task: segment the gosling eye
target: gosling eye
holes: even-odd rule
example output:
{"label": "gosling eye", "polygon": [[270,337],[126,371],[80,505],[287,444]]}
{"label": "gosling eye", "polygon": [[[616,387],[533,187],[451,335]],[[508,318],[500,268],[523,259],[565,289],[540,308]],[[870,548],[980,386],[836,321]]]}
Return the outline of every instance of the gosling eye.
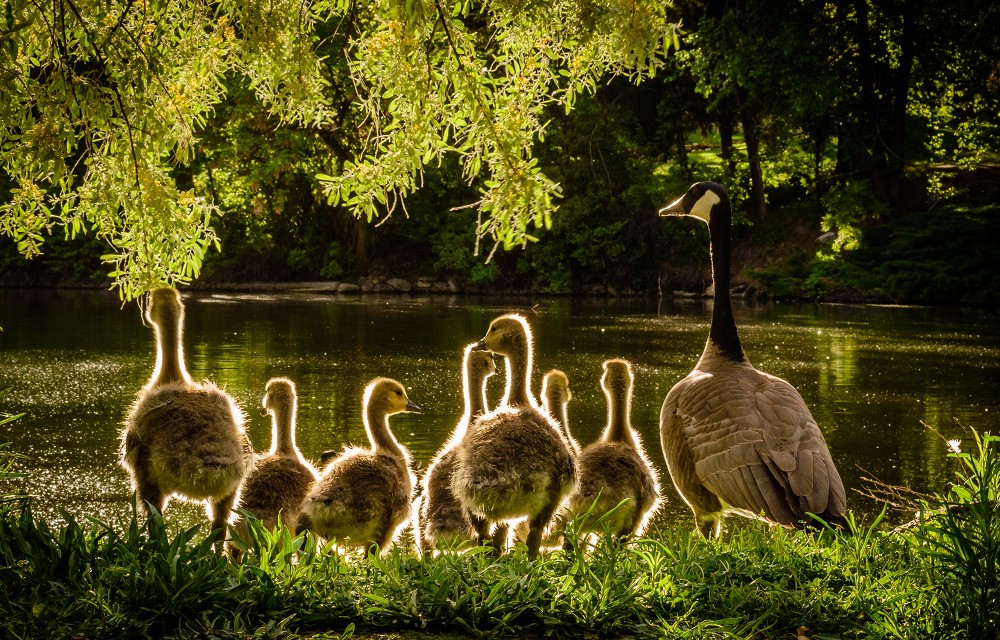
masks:
{"label": "gosling eye", "polygon": [[395,393],[398,397],[402,397],[402,392],[400,390],[396,390]]}

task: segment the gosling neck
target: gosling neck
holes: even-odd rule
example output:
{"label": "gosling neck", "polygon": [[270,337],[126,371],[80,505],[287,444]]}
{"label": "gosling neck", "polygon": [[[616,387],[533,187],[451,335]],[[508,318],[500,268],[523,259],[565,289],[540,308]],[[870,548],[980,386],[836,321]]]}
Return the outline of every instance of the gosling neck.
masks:
{"label": "gosling neck", "polygon": [[526,337],[523,343],[519,343],[511,352],[505,355],[505,360],[507,384],[502,404],[511,408],[534,407],[536,403],[529,389],[532,364],[531,350]]}
{"label": "gosling neck", "polygon": [[295,427],[297,408],[295,399],[290,402],[277,407],[272,412],[272,447],[270,453],[276,455],[298,457],[298,451],[295,440]]}
{"label": "gosling neck", "polygon": [[630,422],[631,396],[627,389],[617,389],[610,392],[606,391],[608,403],[608,422],[601,439],[607,442],[618,442],[628,444],[633,444],[632,431]]}
{"label": "gosling neck", "polygon": [[714,206],[709,219],[710,249],[714,290],[714,300],[711,327],[704,353],[709,353],[710,347],[728,359],[737,362],[742,362],[746,360],[738,334],[732,308],[730,291],[731,273],[731,237],[732,215],[728,200],[724,199]]}
{"label": "gosling neck", "polygon": [[487,377],[481,377],[475,378],[468,372],[466,372],[465,381],[466,416],[470,421],[487,412],[486,382]]}
{"label": "gosling neck", "polygon": [[545,406],[551,416],[557,420],[567,436],[570,436],[570,431],[568,419],[568,403],[565,398],[564,394],[560,391],[553,391],[549,393],[545,399]]}
{"label": "gosling neck", "polygon": [[181,382],[190,383],[191,379],[185,368],[182,341],[182,333],[183,315],[182,311],[178,310],[173,313],[163,315],[153,326],[157,344],[157,361],[151,379],[147,386],[152,387]]}
{"label": "gosling neck", "polygon": [[546,406],[551,416],[558,421],[563,436],[570,447],[574,455],[579,455],[581,451],[579,443],[574,437],[571,431],[568,416],[568,400],[564,397],[560,397],[557,401],[555,398],[546,401]]}
{"label": "gosling neck", "polygon": [[568,418],[568,402],[560,401],[556,406],[556,412],[555,416],[562,427],[567,438],[572,438]]}
{"label": "gosling neck", "polygon": [[375,453],[383,453],[399,458],[405,458],[405,454],[398,442],[394,437],[389,426],[389,415],[379,402],[371,402],[365,407],[364,420],[365,428]]}

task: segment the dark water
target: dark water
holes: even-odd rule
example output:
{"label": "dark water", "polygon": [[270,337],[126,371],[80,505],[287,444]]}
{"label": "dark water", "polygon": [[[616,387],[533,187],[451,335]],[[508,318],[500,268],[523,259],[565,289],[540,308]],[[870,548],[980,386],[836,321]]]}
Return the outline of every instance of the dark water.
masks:
{"label": "dark water", "polygon": [[[374,376],[391,376],[404,383],[424,414],[395,416],[392,428],[419,464],[426,465],[462,413],[460,362],[463,346],[480,338],[495,315],[514,310],[527,314],[536,335],[535,389],[546,369],[562,368],[571,380],[570,424],[582,443],[593,440],[605,425],[604,397],[598,384],[604,358],[629,358],[637,374],[632,418],[652,459],[660,466],[666,500],[658,525],[692,527],[689,513],[669,485],[658,442],[658,412],[666,392],[696,363],[706,336],[712,302],[703,300],[664,301],[551,299],[502,301],[461,298],[340,298],[333,295],[188,295],[185,343],[188,368],[195,379],[211,378],[224,387],[247,409],[250,435],[258,451],[269,447],[270,425],[258,408],[265,383],[271,376],[288,376],[297,383],[300,398],[297,442],[307,458],[348,443],[366,444],[360,413],[361,389]],[[745,349],[756,367],[787,379],[798,388],[822,428],[847,487],[850,507],[870,518],[877,504],[853,492],[865,474],[922,491],[943,491],[955,471],[944,442],[922,422],[947,438],[968,439],[968,427],[1000,433],[1000,327],[994,311],[959,309],[773,304],[735,309]],[[56,521],[62,511],[112,522],[130,513],[127,474],[117,465],[118,429],[135,393],[147,380],[155,360],[152,330],[143,326],[135,304],[122,308],[114,295],[98,292],[0,290],[0,405],[0,412],[27,414],[20,421],[0,426],[0,440],[25,457],[17,465],[30,476],[14,485],[36,496],[36,513]],[[173,503],[174,518],[199,520],[199,511]],[[500,374],[493,379],[494,398],[503,388]]]}

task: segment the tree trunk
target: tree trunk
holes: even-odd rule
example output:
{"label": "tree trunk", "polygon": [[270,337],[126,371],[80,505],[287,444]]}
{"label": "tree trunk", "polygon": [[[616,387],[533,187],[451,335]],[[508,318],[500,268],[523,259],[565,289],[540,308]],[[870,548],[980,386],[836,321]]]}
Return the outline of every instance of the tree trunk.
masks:
{"label": "tree trunk", "polygon": [[355,258],[359,274],[367,274],[367,252],[368,222],[362,217],[354,216],[356,221],[355,248]]}
{"label": "tree trunk", "polygon": [[720,144],[720,155],[723,161],[724,173],[727,179],[731,181],[736,176],[736,161],[733,146],[733,137],[734,129],[732,121],[726,114],[720,118],[719,125]]}
{"label": "tree trunk", "polygon": [[759,152],[759,139],[756,127],[756,117],[755,110],[746,104],[746,91],[740,87],[737,91],[737,96],[740,106],[740,116],[747,152],[750,174],[750,186],[748,206],[748,214],[750,219],[756,223],[762,222],[767,214],[763,178]]}
{"label": "tree trunk", "polygon": [[906,140],[906,118],[909,86],[913,62],[916,21],[919,14],[918,0],[904,0],[902,7],[902,29],[900,43],[900,59],[898,68],[890,72],[889,111],[891,120],[887,142],[888,148],[888,163],[887,167],[890,204],[896,214],[905,208],[907,197],[905,186]]}
{"label": "tree trunk", "polygon": [[681,169],[683,175],[689,179],[691,178],[691,172],[688,160],[688,155],[686,145],[687,134],[683,126],[677,125],[674,132],[675,160]]}
{"label": "tree trunk", "polygon": [[[847,147],[842,156],[838,150],[839,159],[843,157],[846,166],[838,166],[838,173],[845,174],[852,170],[870,175],[875,185],[880,182],[876,163],[878,140],[878,103],[876,91],[877,75],[869,24],[869,0],[853,0],[855,37],[858,52],[856,62],[860,87],[861,104],[853,117],[857,124],[851,131],[841,131],[845,134],[837,144]],[[845,8],[844,15],[849,14],[849,10]]]}

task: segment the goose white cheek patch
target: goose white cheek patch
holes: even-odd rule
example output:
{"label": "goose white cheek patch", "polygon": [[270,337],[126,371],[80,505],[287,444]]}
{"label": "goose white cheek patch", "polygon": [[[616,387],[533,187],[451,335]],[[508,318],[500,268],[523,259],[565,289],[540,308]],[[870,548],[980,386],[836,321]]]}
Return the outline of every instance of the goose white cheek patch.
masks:
{"label": "goose white cheek patch", "polygon": [[698,200],[691,209],[690,215],[700,218],[708,223],[712,208],[721,201],[720,197],[713,190],[707,190]]}

